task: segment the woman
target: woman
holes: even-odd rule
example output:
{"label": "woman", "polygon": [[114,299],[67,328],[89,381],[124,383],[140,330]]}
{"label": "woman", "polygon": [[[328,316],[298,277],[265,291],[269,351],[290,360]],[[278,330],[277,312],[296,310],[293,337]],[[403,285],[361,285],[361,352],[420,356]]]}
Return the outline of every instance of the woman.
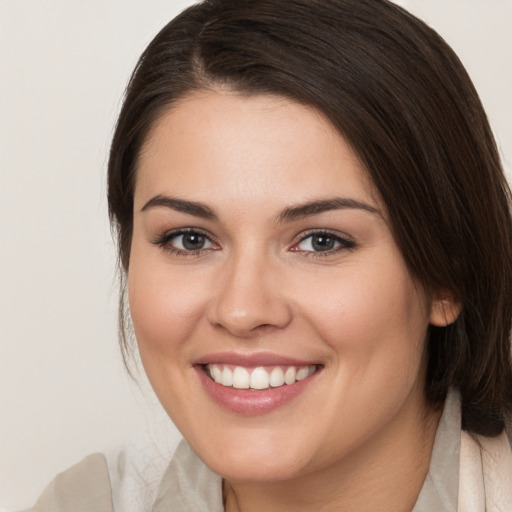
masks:
{"label": "woman", "polygon": [[[123,279],[120,312],[126,312],[125,286],[141,359],[156,395],[185,438],[163,476],[153,510],[388,510],[393,511],[506,510],[512,494],[512,452],[504,429],[512,398],[510,353],[512,228],[507,187],[490,129],[476,92],[457,57],[433,31],[401,9],[383,0],[262,1],[216,0],[192,6],[166,26],[143,53],[129,85],[112,144],[109,166],[109,208],[118,238]],[[107,511],[120,499],[101,456],[94,456],[58,478],[34,510],[80,507]],[[124,337],[123,348],[126,359],[130,349]]]}

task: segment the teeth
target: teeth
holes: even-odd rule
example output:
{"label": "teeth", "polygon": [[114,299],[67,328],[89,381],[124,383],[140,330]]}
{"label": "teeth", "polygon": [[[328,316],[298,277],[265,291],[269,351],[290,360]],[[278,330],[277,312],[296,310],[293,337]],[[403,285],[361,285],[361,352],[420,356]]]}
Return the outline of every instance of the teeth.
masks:
{"label": "teeth", "polygon": [[269,381],[270,386],[275,387],[279,387],[285,384],[284,374],[283,370],[281,368],[277,367],[278,368],[274,368],[270,374]]}
{"label": "teeth", "polygon": [[214,365],[210,367],[210,374],[214,381],[220,383],[222,380],[222,372],[218,366],[216,365]]}
{"label": "teeth", "polygon": [[233,372],[233,387],[239,389],[249,389],[249,382],[250,378],[249,373],[245,368],[240,367],[236,367]]}
{"label": "teeth", "polygon": [[245,389],[262,390],[266,389],[280,387],[285,384],[290,385],[296,382],[304,379],[315,373],[316,369],[315,365],[300,367],[287,367],[285,372],[281,367],[275,367],[269,372],[263,367],[254,368],[251,372],[247,369],[243,367],[237,366],[232,370],[227,366],[214,364],[206,366],[211,377],[215,382],[227,387],[233,387],[237,389]]}
{"label": "teeth", "polygon": [[258,367],[253,370],[250,376],[250,388],[260,390],[269,388],[270,384],[269,380],[270,380],[268,372],[262,367]]}
{"label": "teeth", "polygon": [[299,381],[304,379],[309,376],[309,367],[303,367],[299,369],[296,374],[296,380]]}
{"label": "teeth", "polygon": [[222,371],[221,380],[221,384],[224,386],[228,387],[233,385],[233,374],[232,372],[229,368],[225,367]]}
{"label": "teeth", "polygon": [[296,380],[296,371],[295,367],[289,367],[286,371],[284,375],[284,380],[287,385],[293,384]]}

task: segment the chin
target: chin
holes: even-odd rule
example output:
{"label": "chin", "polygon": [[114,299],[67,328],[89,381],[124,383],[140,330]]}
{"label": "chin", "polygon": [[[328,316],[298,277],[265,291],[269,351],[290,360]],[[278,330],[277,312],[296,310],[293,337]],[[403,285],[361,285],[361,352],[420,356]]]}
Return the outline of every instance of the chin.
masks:
{"label": "chin", "polygon": [[220,475],[225,479],[234,483],[270,483],[291,480],[295,478],[299,475],[300,471],[297,464],[287,464],[277,460],[265,460],[261,457],[257,460],[233,461],[225,460],[211,464],[207,464],[214,472]]}
{"label": "chin", "polygon": [[232,443],[228,446],[221,443],[209,445],[217,447],[213,450],[200,446],[193,449],[207,466],[213,471],[229,481],[244,483],[252,482],[257,483],[285,481],[296,477],[305,470],[307,463],[307,458],[304,453],[298,454],[290,447],[286,447],[284,442],[264,446],[260,443],[251,446],[246,443]]}

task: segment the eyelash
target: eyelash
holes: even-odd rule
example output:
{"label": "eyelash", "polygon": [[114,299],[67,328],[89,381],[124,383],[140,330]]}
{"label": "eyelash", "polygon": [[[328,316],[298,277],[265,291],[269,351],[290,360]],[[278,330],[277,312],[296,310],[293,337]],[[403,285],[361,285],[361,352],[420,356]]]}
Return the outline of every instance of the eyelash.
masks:
{"label": "eyelash", "polygon": [[[289,250],[300,253],[305,257],[318,258],[322,258],[327,257],[344,250],[354,250],[358,245],[353,241],[326,230],[312,230],[304,234]],[[180,256],[200,256],[213,249],[211,247],[203,248],[196,250],[185,250],[174,247],[171,242],[178,237],[189,234],[196,235],[203,237],[211,244],[218,247],[209,234],[197,228],[185,228],[175,231],[167,232],[150,242],[165,251]],[[335,243],[339,244],[337,248],[320,251],[303,250],[296,248],[302,243],[315,236],[333,239]]]}
{"label": "eyelash", "polygon": [[196,250],[184,250],[174,247],[171,242],[179,236],[187,235],[197,235],[205,238],[210,244],[217,245],[212,241],[212,237],[207,233],[197,228],[184,228],[176,231],[166,232],[151,242],[153,244],[165,251],[180,256],[200,256],[212,249],[210,248],[203,248]]}
{"label": "eyelash", "polygon": [[[304,257],[320,258],[324,258],[345,250],[354,250],[358,245],[353,241],[343,237],[333,232],[325,230],[312,230],[307,232],[292,246],[291,250],[294,252],[300,252]],[[336,248],[330,249],[323,251],[311,251],[301,250],[295,247],[309,239],[315,236],[318,237],[324,237],[333,239],[335,244],[336,243],[340,245]]]}

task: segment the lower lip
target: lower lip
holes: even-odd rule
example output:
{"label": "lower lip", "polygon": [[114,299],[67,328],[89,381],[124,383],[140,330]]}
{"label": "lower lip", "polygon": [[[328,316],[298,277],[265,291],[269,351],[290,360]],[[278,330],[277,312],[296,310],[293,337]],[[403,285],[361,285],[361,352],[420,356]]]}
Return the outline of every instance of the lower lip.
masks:
{"label": "lower lip", "polygon": [[246,415],[257,415],[270,412],[284,405],[305,391],[310,384],[316,377],[320,370],[318,370],[307,378],[290,385],[284,385],[279,387],[262,390],[238,389],[231,387],[222,386],[207,376],[202,366],[195,367],[202,384],[208,395],[218,404],[229,411]]}

